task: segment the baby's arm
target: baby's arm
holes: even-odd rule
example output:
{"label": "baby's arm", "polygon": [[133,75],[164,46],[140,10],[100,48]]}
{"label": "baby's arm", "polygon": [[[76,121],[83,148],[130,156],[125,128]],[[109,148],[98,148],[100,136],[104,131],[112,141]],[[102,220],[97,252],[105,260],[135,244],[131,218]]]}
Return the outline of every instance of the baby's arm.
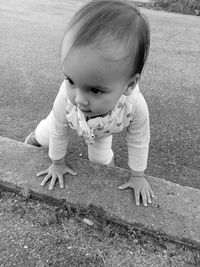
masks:
{"label": "baby's arm", "polygon": [[148,108],[146,102],[141,93],[140,92],[137,102],[136,107],[134,111],[133,118],[127,130],[128,155],[129,157],[129,165],[131,169],[131,176],[128,182],[119,187],[119,189],[132,188],[134,189],[136,205],[139,205],[140,199],[141,194],[143,204],[145,207],[149,203],[151,203],[151,199],[154,198],[154,194],[144,176],[144,171],[147,165],[148,153],[150,136],[149,123],[149,115]]}
{"label": "baby's arm", "polygon": [[49,157],[51,158],[52,162],[49,168],[43,171],[38,173],[37,176],[46,175],[41,184],[42,186],[45,185],[48,180],[51,179],[49,189],[53,189],[55,183],[58,178],[61,189],[65,186],[63,180],[64,174],[69,173],[73,175],[77,174],[67,166],[65,161],[65,157],[68,143],[69,127],[67,123],[66,116],[66,110],[68,103],[66,92],[65,82],[64,84],[63,82],[54,102],[52,114],[51,131],[50,135],[49,148]]}

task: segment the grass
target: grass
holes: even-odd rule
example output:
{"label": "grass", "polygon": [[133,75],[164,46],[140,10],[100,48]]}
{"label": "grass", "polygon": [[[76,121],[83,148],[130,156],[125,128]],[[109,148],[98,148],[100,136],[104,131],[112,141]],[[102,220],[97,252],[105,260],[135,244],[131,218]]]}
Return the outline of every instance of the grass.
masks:
{"label": "grass", "polygon": [[185,14],[195,15],[199,16],[200,14],[200,1],[198,0],[156,0],[146,3],[140,3],[138,0],[138,4],[141,6],[151,8],[158,10],[164,10],[164,11],[180,13]]}

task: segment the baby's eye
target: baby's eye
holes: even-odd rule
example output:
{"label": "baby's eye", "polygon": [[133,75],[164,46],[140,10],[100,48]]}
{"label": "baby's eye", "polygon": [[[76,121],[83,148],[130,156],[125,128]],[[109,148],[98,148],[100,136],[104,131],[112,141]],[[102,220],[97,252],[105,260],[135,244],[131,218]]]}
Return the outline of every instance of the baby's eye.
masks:
{"label": "baby's eye", "polygon": [[74,82],[70,79],[68,78],[69,83],[72,85],[74,85]]}
{"label": "baby's eye", "polygon": [[69,78],[66,76],[65,75],[65,79],[72,85],[75,85],[73,81]]}
{"label": "baby's eye", "polygon": [[102,93],[99,89],[95,88],[90,88],[91,93],[95,95],[101,94]]}

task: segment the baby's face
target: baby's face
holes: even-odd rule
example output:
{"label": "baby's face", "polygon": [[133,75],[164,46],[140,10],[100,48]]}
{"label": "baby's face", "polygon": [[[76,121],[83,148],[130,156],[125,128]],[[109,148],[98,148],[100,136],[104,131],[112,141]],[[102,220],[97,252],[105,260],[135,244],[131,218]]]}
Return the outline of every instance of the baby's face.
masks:
{"label": "baby's face", "polygon": [[81,110],[86,117],[93,117],[103,115],[112,110],[123,93],[127,82],[127,79],[125,70],[126,68],[123,60],[116,60],[106,59],[103,54],[103,52],[98,49],[91,46],[72,49],[65,58],[64,62],[62,66],[62,70],[66,78],[66,86],[67,94],[71,102]]}

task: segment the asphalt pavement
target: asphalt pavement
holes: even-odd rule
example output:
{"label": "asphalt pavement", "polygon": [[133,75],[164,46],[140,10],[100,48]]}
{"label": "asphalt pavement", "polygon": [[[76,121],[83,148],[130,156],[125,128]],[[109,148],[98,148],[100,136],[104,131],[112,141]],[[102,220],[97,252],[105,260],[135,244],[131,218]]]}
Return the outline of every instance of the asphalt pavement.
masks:
{"label": "asphalt pavement", "polygon": [[[199,138],[200,134],[200,108],[199,104],[200,96],[200,68],[200,24],[199,17],[141,9],[149,19],[151,28],[151,49],[146,69],[140,83],[140,87],[147,101],[150,110],[151,128],[151,139],[147,174],[161,178],[184,185],[200,188],[200,170],[199,166],[200,158]],[[34,129],[38,122],[46,116],[51,109],[53,102],[63,78],[60,67],[59,47],[63,32],[67,23],[73,14],[84,1],[60,0],[38,0],[34,1],[28,0],[1,0],[0,7],[0,43],[1,47],[0,54],[0,77],[0,135],[17,140],[23,141],[29,132]],[[127,150],[125,138],[125,132],[114,136],[113,148],[115,155],[116,166],[127,168]],[[70,143],[68,152],[76,158],[81,154],[83,159],[87,159],[87,149],[83,140],[77,137],[76,132]]]}

